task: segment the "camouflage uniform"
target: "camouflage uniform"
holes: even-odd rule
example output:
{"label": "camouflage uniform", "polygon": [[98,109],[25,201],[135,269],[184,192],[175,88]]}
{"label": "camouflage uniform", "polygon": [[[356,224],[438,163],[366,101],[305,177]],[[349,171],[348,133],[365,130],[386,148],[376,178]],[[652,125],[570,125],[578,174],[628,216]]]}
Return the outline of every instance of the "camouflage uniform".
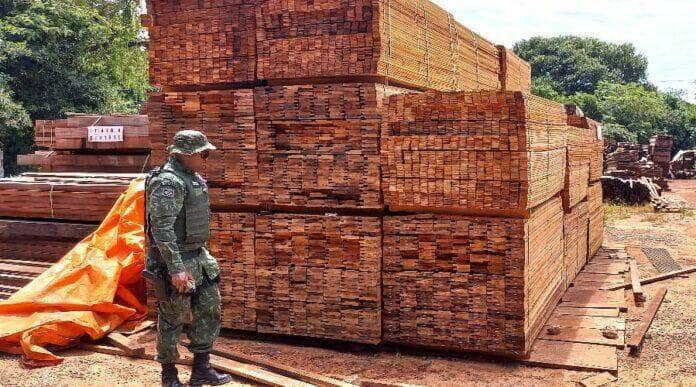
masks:
{"label": "camouflage uniform", "polygon": [[[148,241],[149,248],[144,275],[150,280],[158,299],[158,323],[157,360],[164,364],[174,363],[179,356],[176,346],[185,323],[191,317],[188,334],[191,344],[189,348],[193,353],[209,353],[220,329],[221,301],[218,283],[220,272],[217,262],[205,248],[209,235],[210,211],[207,185],[201,176],[186,168],[173,154],[164,165],[152,172],[146,183],[146,205]],[[172,154],[179,153],[191,154],[215,148],[199,132],[185,131],[175,136],[175,145],[169,149]],[[170,276],[184,271],[190,273],[195,281],[194,291],[187,294],[179,293],[171,283]],[[188,141],[192,137],[200,141]]]}

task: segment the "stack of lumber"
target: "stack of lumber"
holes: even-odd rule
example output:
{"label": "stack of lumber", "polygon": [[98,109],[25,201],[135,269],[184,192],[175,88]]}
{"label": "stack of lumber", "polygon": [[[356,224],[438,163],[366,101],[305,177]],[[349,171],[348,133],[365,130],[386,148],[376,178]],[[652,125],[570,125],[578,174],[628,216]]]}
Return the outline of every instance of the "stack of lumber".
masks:
{"label": "stack of lumber", "polygon": [[393,84],[450,91],[457,90],[492,90],[500,88],[500,63],[498,50],[495,45],[455,21],[451,15],[430,1],[380,0],[360,0],[356,1],[334,0],[319,3],[308,1],[287,2],[280,0],[271,0],[257,6],[257,75],[259,79],[280,80],[291,78],[312,78],[346,76],[370,76],[388,80]]}
{"label": "stack of lumber", "polygon": [[577,134],[569,135],[569,141],[572,139],[582,142],[576,145],[569,145],[569,149],[579,146],[588,158],[589,162],[589,181],[596,182],[600,180],[603,174],[604,168],[604,143],[601,125],[596,121],[584,116],[584,113],[576,105],[566,105],[567,121],[568,125],[572,127],[586,129],[578,139]]}
{"label": "stack of lumber", "polygon": [[[35,125],[35,142],[38,147],[48,149],[36,151],[32,154],[18,156],[18,164],[37,167],[41,172],[80,172],[103,173],[139,173],[144,169],[151,146],[148,128],[148,117],[144,115],[92,115],[71,113],[67,119],[51,120],[36,120]],[[108,128],[119,128],[123,132],[112,141],[108,138],[95,139],[89,136],[90,129],[95,127],[106,130]]]}
{"label": "stack of lumber", "polygon": [[587,263],[588,255],[588,228],[589,224],[588,205],[588,201],[583,201],[577,204],[564,214],[563,232],[564,236],[564,270],[565,284],[566,288],[571,284],[577,275]]}
{"label": "stack of lumber", "polygon": [[508,90],[515,91],[517,90],[530,92],[532,80],[531,73],[531,67],[529,63],[520,58],[511,50],[501,45],[498,46],[500,54],[501,67],[500,78],[502,90]]}
{"label": "stack of lumber", "polygon": [[668,176],[669,172],[669,167],[672,157],[672,149],[674,141],[673,136],[667,135],[655,135],[650,140],[650,146],[649,150],[651,159],[656,165],[664,171],[664,176]]}
{"label": "stack of lumber", "polygon": [[563,189],[566,171],[568,119],[563,106],[528,94],[531,82],[530,66],[504,47],[498,47],[454,21],[453,16],[427,0],[226,1],[191,2],[148,0],[148,14],[142,18],[150,33],[150,82],[160,88],[148,101],[153,165],[167,158],[166,146],[177,131],[186,128],[201,129],[220,150],[212,153],[203,173],[209,183],[214,212],[210,248],[222,268],[223,326],[234,329],[370,343],[388,342],[524,356],[565,287]]}
{"label": "stack of lumber", "polygon": [[166,160],[168,153],[166,149],[177,132],[184,129],[195,129],[204,133],[213,144],[218,147],[218,151],[212,153],[202,174],[211,186],[211,200],[217,204],[259,204],[258,191],[258,175],[256,143],[256,125],[254,116],[253,89],[240,89],[238,90],[225,90],[182,92],[160,92],[151,94],[148,103],[148,112],[152,142],[151,165],[160,165]]}
{"label": "stack of lumber", "polygon": [[393,210],[418,209],[444,209],[469,213],[474,210],[501,211],[508,213],[525,213],[530,209],[543,203],[560,191],[564,183],[566,156],[566,119],[563,106],[534,96],[526,96],[520,92],[473,92],[451,93],[429,92],[391,96],[382,133],[382,185],[386,204]]}
{"label": "stack of lumber", "polygon": [[256,312],[259,332],[299,335],[312,337],[340,339],[375,344],[381,342],[381,291],[380,287],[382,252],[381,218],[315,215],[271,214],[256,216]]}
{"label": "stack of lumber", "polygon": [[382,209],[383,205],[380,190],[380,127],[384,101],[387,96],[404,92],[406,90],[372,83],[261,87],[255,90],[255,105],[257,125],[259,184],[263,201],[271,205],[285,207]]}
{"label": "stack of lumber", "polygon": [[567,150],[567,158],[565,182],[562,194],[564,209],[568,211],[587,197],[587,190],[590,178],[590,166],[592,157],[595,152],[594,142],[595,134],[587,129],[571,126],[567,126],[567,139],[568,143]]}
{"label": "stack of lumber", "polygon": [[76,154],[69,152],[39,150],[32,154],[22,155],[18,155],[17,160],[19,165],[29,165],[38,167],[41,171],[48,172],[82,172],[119,173],[131,173],[143,170],[143,166],[147,163],[147,154]]}
{"label": "stack of lumber", "polygon": [[677,153],[670,163],[670,171],[674,176],[675,178],[682,179],[694,178],[696,175],[696,150],[682,150]]}
{"label": "stack of lumber", "polygon": [[384,221],[383,272],[384,340],[388,342],[442,348],[479,351],[517,356],[525,354],[548,314],[547,305],[558,299],[562,284],[561,269],[563,250],[561,199],[555,198],[533,210],[529,219],[517,218],[491,218],[428,214],[386,217]]}
{"label": "stack of lumber", "polygon": [[256,330],[256,315],[255,222],[255,215],[250,213],[213,213],[211,221],[211,237],[209,241],[209,250],[212,255],[217,258],[221,271],[220,291],[224,307],[222,309],[222,323],[224,327],[232,329],[254,331]]}
{"label": "stack of lumber", "polygon": [[0,217],[43,219],[50,219],[86,222],[100,222],[111,208],[116,200],[137,175],[81,174],[58,174],[26,173],[18,177],[0,179],[0,195],[3,199],[0,203]]}
{"label": "stack of lumber", "polygon": [[150,83],[155,86],[210,85],[224,83],[236,83],[251,82],[255,80],[256,55],[254,1],[231,0],[198,2],[162,0],[147,0],[148,15],[142,17],[143,26],[148,28],[149,40],[149,71]]}
{"label": "stack of lumber", "polygon": [[262,82],[275,84],[314,83],[318,81],[352,78],[422,89],[428,88],[446,91],[479,90],[519,90],[529,92],[531,81],[529,65],[507,50],[502,50],[456,21],[452,15],[430,1],[390,0],[334,0],[318,2],[305,0],[289,2],[283,0],[186,3],[161,0],[147,0],[148,15],[142,16],[142,24],[149,30],[150,81],[153,85],[167,88],[213,86],[240,87]]}
{"label": "stack of lumber", "polygon": [[8,297],[39,275],[70,250],[74,245],[92,232],[97,227],[91,224],[4,219],[0,219],[0,300]]}
{"label": "stack of lumber", "polygon": [[603,243],[604,223],[604,212],[603,203],[602,182],[597,182],[590,185],[588,189],[588,203],[589,223],[588,248],[590,257],[595,255]]}

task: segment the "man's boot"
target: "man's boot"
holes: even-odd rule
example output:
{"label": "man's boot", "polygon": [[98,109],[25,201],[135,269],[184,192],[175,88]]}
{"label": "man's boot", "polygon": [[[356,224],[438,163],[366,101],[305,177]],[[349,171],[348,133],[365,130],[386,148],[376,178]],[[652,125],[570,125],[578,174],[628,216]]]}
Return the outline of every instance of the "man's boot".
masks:
{"label": "man's boot", "polygon": [[210,355],[209,353],[194,353],[194,361],[193,368],[189,385],[194,386],[210,385],[215,386],[225,384],[232,381],[232,376],[228,374],[218,372],[212,368],[209,361]]}
{"label": "man's boot", "polygon": [[162,373],[161,378],[162,386],[167,387],[182,387],[184,386],[180,381],[178,377],[178,372],[174,364],[162,364]]}

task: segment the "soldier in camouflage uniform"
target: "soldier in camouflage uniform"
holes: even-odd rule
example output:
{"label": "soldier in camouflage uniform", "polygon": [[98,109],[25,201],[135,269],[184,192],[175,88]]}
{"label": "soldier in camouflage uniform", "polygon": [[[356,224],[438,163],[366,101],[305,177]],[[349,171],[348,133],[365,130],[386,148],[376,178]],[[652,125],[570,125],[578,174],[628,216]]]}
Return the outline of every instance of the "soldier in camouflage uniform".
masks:
{"label": "soldier in camouflage uniform", "polygon": [[162,365],[162,385],[167,386],[182,386],[174,364],[179,355],[176,347],[185,322],[191,317],[188,333],[190,350],[195,354],[190,386],[225,384],[233,379],[230,375],[219,373],[210,367],[209,354],[220,330],[221,300],[218,284],[220,272],[216,259],[209,254],[205,247],[209,237],[210,209],[207,185],[199,174],[210,151],[216,149],[201,132],[185,129],[174,136],[174,144],[169,147],[170,157],[166,163],[152,172],[146,181],[146,218],[148,241],[148,252],[144,274],[154,288],[158,299],[158,324],[157,359]]}

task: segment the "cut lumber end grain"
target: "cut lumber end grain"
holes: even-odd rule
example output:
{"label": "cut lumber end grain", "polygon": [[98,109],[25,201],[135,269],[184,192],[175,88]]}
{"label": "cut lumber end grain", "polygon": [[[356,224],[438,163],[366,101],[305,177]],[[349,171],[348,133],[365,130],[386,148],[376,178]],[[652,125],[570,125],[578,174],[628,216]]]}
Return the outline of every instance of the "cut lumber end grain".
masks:
{"label": "cut lumber end grain", "polygon": [[643,292],[638,269],[637,264],[635,260],[631,260],[629,263],[631,282],[633,295],[636,301],[637,302],[641,302],[645,300]]}
{"label": "cut lumber end grain", "polygon": [[629,347],[631,356],[637,356],[643,343],[644,338],[650,327],[664,299],[668,289],[663,287],[659,289],[647,307],[642,318],[640,323],[631,335],[627,345]]}

